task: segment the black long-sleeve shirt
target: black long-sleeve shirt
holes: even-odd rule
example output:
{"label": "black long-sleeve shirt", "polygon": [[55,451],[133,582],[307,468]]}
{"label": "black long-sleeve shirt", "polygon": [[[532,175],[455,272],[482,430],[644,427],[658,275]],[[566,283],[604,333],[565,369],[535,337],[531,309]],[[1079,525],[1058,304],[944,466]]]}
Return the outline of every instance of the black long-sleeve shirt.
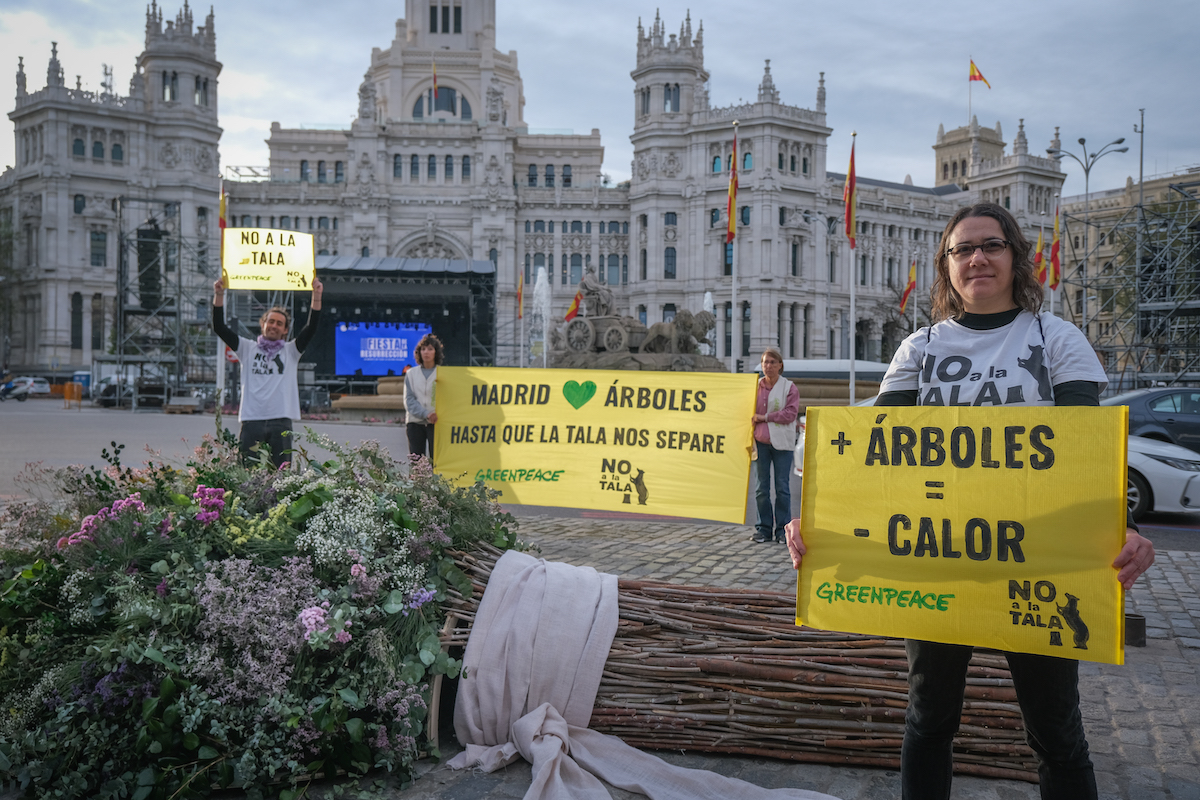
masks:
{"label": "black long-sleeve shirt", "polygon": [[[239,345],[237,334],[225,324],[223,306],[212,305],[212,326],[214,331],[222,341],[236,352]],[[321,311],[310,306],[309,315],[305,325],[296,336],[295,344],[299,352],[304,352],[315,334]]]}

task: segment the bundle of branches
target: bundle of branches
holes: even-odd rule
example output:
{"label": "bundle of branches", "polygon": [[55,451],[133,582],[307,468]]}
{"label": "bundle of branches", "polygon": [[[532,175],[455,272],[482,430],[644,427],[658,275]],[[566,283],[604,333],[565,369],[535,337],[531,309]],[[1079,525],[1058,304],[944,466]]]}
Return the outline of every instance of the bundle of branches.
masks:
{"label": "bundle of branches", "polygon": [[[621,580],[619,584],[619,627],[608,657],[590,723],[592,729],[618,736],[631,745],[647,749],[692,750],[762,756],[835,765],[864,765],[898,769],[907,700],[907,662],[902,640],[816,630],[794,625],[795,596],[788,593]],[[1012,682],[1003,654],[977,649],[970,665],[960,730],[953,747],[956,773],[1037,782],[1036,761],[1027,744]],[[473,581],[472,597],[452,597],[442,643],[465,647],[471,622],[500,550],[486,548],[454,555],[456,563]]]}

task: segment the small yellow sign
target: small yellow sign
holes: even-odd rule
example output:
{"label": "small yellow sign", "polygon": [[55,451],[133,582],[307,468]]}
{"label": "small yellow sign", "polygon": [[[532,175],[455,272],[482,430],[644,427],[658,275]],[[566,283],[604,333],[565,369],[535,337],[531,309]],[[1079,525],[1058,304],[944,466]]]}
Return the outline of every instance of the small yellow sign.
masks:
{"label": "small yellow sign", "polygon": [[824,629],[973,645],[1107,663],[1123,663],[1124,595],[1111,564],[1123,545],[1126,520],[1127,407],[958,408],[936,407],[810,408],[807,420],[801,528],[807,549],[798,578],[797,623]]}
{"label": "small yellow sign", "polygon": [[439,367],[436,389],[435,461],[440,472],[467,485],[479,480],[502,492],[500,502],[692,517],[741,523],[745,520],[756,375],[670,372]]}
{"label": "small yellow sign", "polygon": [[312,280],[315,274],[314,237],[310,234],[286,230],[245,228],[226,228],[223,233],[222,268],[227,289],[254,289],[296,291],[311,291]]}

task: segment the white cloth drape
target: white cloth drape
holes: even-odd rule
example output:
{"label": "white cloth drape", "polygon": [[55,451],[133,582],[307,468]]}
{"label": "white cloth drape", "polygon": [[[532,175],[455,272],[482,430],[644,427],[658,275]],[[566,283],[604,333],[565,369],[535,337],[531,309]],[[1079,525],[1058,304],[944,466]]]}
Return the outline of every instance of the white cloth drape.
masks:
{"label": "white cloth drape", "polygon": [[607,800],[610,796],[598,778],[623,789],[642,793],[655,800],[837,800],[827,795],[799,789],[769,790],[711,772],[674,767],[611,736],[587,729],[607,655],[617,628],[617,579],[593,569],[540,560],[510,550],[496,563],[476,616],[464,657],[464,677],[460,680],[455,715],[455,731],[466,749],[448,763],[454,769],[476,766],[490,773],[522,756],[533,765],[533,780],[525,800]]}

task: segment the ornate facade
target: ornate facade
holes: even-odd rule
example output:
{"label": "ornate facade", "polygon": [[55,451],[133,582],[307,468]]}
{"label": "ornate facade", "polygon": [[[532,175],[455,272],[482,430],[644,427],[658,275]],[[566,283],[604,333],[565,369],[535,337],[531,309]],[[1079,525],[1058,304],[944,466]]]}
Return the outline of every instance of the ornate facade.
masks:
{"label": "ornate facade", "polygon": [[[702,23],[693,33],[690,17],[672,34],[657,16],[647,31],[639,21],[632,83],[634,156],[630,180],[612,187],[601,174],[604,153],[599,129],[583,135],[530,131],[523,120],[524,96],[516,53],[496,50],[495,0],[408,0],[389,47],[374,49],[358,93],[358,118],[345,130],[284,129],[273,123],[269,137],[270,163],[257,180],[226,181],[230,225],[290,228],[315,233],[319,256],[361,258],[364,271],[377,270],[380,258],[487,260],[495,266],[495,362],[504,366],[520,363],[516,295],[519,274],[531,288],[541,266],[550,276],[553,315],[564,313],[588,267],[614,292],[618,311],[653,324],[683,308],[700,309],[708,291],[716,302],[718,356],[734,360],[732,326],[740,319],[745,357],[777,343],[788,357],[887,358],[911,325],[896,308],[912,260],[917,260],[920,309],[926,312],[934,251],[946,220],[961,204],[990,198],[1009,206],[1032,232],[1064,176],[1055,161],[1030,156],[1022,124],[1009,156],[1000,131],[977,124],[937,134],[933,187],[859,177],[858,246],[852,253],[842,231],[842,174],[827,170],[828,121],[822,72],[811,109],[785,103],[767,61],[754,102],[722,108],[709,106]],[[197,152],[216,143],[216,51],[169,68],[186,77],[208,68],[210,106],[158,103],[157,75],[168,68],[151,61],[151,40],[211,41],[211,23],[191,35],[189,18],[150,36],[128,102],[147,120],[139,130],[137,176],[151,176],[145,190],[189,202],[183,217],[194,221],[202,202],[216,208],[214,173],[200,174]],[[33,218],[20,196],[32,195],[39,170],[23,164],[0,185],[0,215],[11,206],[17,228]],[[37,324],[59,353],[67,354],[66,302],[73,289],[48,276],[41,295],[58,316]],[[48,146],[66,183],[94,169],[90,160],[72,161],[66,128]],[[727,186],[733,158],[739,166],[738,233],[733,246],[725,246]],[[15,113],[19,139],[37,123],[21,87]],[[105,100],[79,98],[54,85],[80,120]],[[177,160],[164,161],[166,113],[191,126],[171,128]],[[93,294],[113,290],[109,274],[79,268],[80,278],[95,274]],[[61,239],[64,222],[32,223],[47,241]],[[44,364],[49,350],[22,346],[30,364]],[[732,309],[732,248],[736,249],[737,310]],[[73,190],[48,193],[44,202],[65,203]],[[850,282],[857,292],[856,319],[850,320]],[[738,153],[732,152],[734,120],[738,121]]]}
{"label": "ornate facade", "polygon": [[[109,70],[100,92],[67,87],[55,45],[52,49],[44,88],[30,92],[22,58],[17,73],[15,107],[9,115],[15,126],[16,165],[0,176],[0,235],[12,235],[3,268],[3,356],[11,369],[38,374],[69,374],[72,367],[90,367],[94,357],[111,351],[117,307],[118,268],[122,258],[122,230],[152,225],[178,245],[162,259],[165,283],[158,283],[157,308],[141,307],[146,297],[130,296],[124,308],[139,308],[149,316],[168,304],[164,286],[192,285],[204,283],[207,253],[216,253],[218,186],[218,73],[213,14],[197,27],[187,3],[172,21],[153,3],[147,12],[144,51],[138,56],[127,96],[115,94]],[[177,311],[190,318],[201,315],[195,304]]]}

